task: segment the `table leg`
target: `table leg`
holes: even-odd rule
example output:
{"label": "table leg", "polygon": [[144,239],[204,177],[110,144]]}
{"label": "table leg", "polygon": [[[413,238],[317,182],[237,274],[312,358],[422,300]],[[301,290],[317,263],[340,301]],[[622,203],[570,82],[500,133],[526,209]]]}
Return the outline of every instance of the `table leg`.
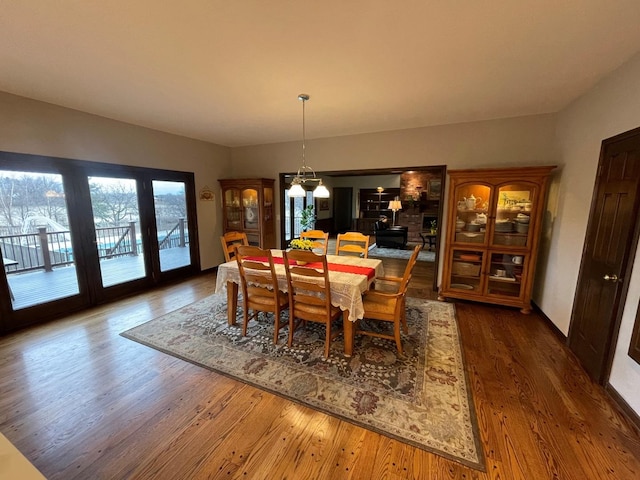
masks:
{"label": "table leg", "polygon": [[343,325],[344,347],[344,353],[346,357],[351,357],[353,353],[354,342],[355,326],[355,322],[348,320],[349,316],[349,311],[345,310],[343,313]]}
{"label": "table leg", "polygon": [[228,316],[228,325],[235,325],[236,319],[237,306],[238,298],[238,284],[228,280],[227,285],[227,294]]}
{"label": "table leg", "polygon": [[422,245],[421,249],[425,249],[424,248],[426,244],[426,240],[427,240],[425,236],[420,232],[419,234],[422,240]]}

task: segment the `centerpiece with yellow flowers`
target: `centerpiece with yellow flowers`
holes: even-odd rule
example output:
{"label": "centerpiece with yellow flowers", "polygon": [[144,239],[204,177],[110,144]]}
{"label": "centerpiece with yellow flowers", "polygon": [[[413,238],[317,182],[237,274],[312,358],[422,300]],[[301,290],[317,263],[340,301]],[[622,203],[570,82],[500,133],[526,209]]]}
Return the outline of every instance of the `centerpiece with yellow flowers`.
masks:
{"label": "centerpiece with yellow flowers", "polygon": [[312,251],[314,246],[314,242],[308,239],[303,239],[297,238],[290,241],[289,248],[293,249],[302,250]]}

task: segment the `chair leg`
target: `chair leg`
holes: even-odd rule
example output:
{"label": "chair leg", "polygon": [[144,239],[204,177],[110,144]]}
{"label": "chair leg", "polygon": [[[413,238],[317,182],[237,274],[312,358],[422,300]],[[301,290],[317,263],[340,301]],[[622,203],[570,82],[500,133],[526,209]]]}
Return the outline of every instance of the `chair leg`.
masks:
{"label": "chair leg", "polygon": [[246,304],[245,302],[244,309],[244,314],[242,331],[242,335],[243,337],[247,335],[248,323],[251,317],[247,302]]}
{"label": "chair leg", "polygon": [[276,312],[274,312],[274,336],[273,340],[275,346],[276,344],[277,346],[280,327],[280,310],[276,309]]}
{"label": "chair leg", "polygon": [[287,345],[289,348],[292,346],[294,330],[295,330],[295,318],[293,308],[290,308],[289,313],[289,325],[288,340]]}
{"label": "chair leg", "polygon": [[331,321],[329,321],[326,325],[326,334],[325,343],[324,354],[324,358],[328,358],[330,349],[331,339]]}
{"label": "chair leg", "polygon": [[402,327],[403,330],[405,334],[408,334],[408,324],[407,324],[405,311],[403,310],[401,317]]}

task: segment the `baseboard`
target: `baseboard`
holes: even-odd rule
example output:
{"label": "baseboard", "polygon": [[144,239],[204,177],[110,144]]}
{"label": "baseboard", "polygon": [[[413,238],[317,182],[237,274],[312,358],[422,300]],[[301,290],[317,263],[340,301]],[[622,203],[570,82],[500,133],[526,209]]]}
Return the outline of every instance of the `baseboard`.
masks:
{"label": "baseboard", "polygon": [[615,389],[609,382],[605,386],[605,390],[609,396],[616,404],[622,413],[630,423],[632,427],[635,431],[636,435],[640,435],[640,417],[629,405],[624,399]]}
{"label": "baseboard", "polygon": [[541,309],[536,303],[532,301],[533,310],[537,312],[544,320],[547,325],[554,334],[560,339],[563,344],[566,344],[567,340],[567,336],[559,329]]}

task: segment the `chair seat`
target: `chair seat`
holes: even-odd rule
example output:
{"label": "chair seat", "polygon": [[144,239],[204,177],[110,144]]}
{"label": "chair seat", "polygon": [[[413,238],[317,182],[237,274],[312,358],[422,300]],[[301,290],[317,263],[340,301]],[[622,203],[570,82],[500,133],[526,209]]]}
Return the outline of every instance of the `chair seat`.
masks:
{"label": "chair seat", "polygon": [[[250,304],[260,305],[265,306],[274,306],[275,303],[272,292],[268,291],[259,287],[255,287],[249,286],[247,289],[250,296],[249,299]],[[288,296],[286,293],[279,291],[278,294],[278,306],[281,307],[285,306],[288,302]]]}
{"label": "chair seat", "polygon": [[363,304],[365,312],[369,314],[381,314],[394,315],[397,299],[395,296],[390,298],[381,296],[371,292],[372,293],[367,292],[363,298]]}
{"label": "chair seat", "polygon": [[[295,305],[295,310],[298,312],[304,312],[309,314],[320,315],[325,315],[327,314],[325,306],[319,305],[315,305],[303,304],[299,303]],[[339,312],[340,308],[335,306],[331,305],[330,315],[333,316]]]}

